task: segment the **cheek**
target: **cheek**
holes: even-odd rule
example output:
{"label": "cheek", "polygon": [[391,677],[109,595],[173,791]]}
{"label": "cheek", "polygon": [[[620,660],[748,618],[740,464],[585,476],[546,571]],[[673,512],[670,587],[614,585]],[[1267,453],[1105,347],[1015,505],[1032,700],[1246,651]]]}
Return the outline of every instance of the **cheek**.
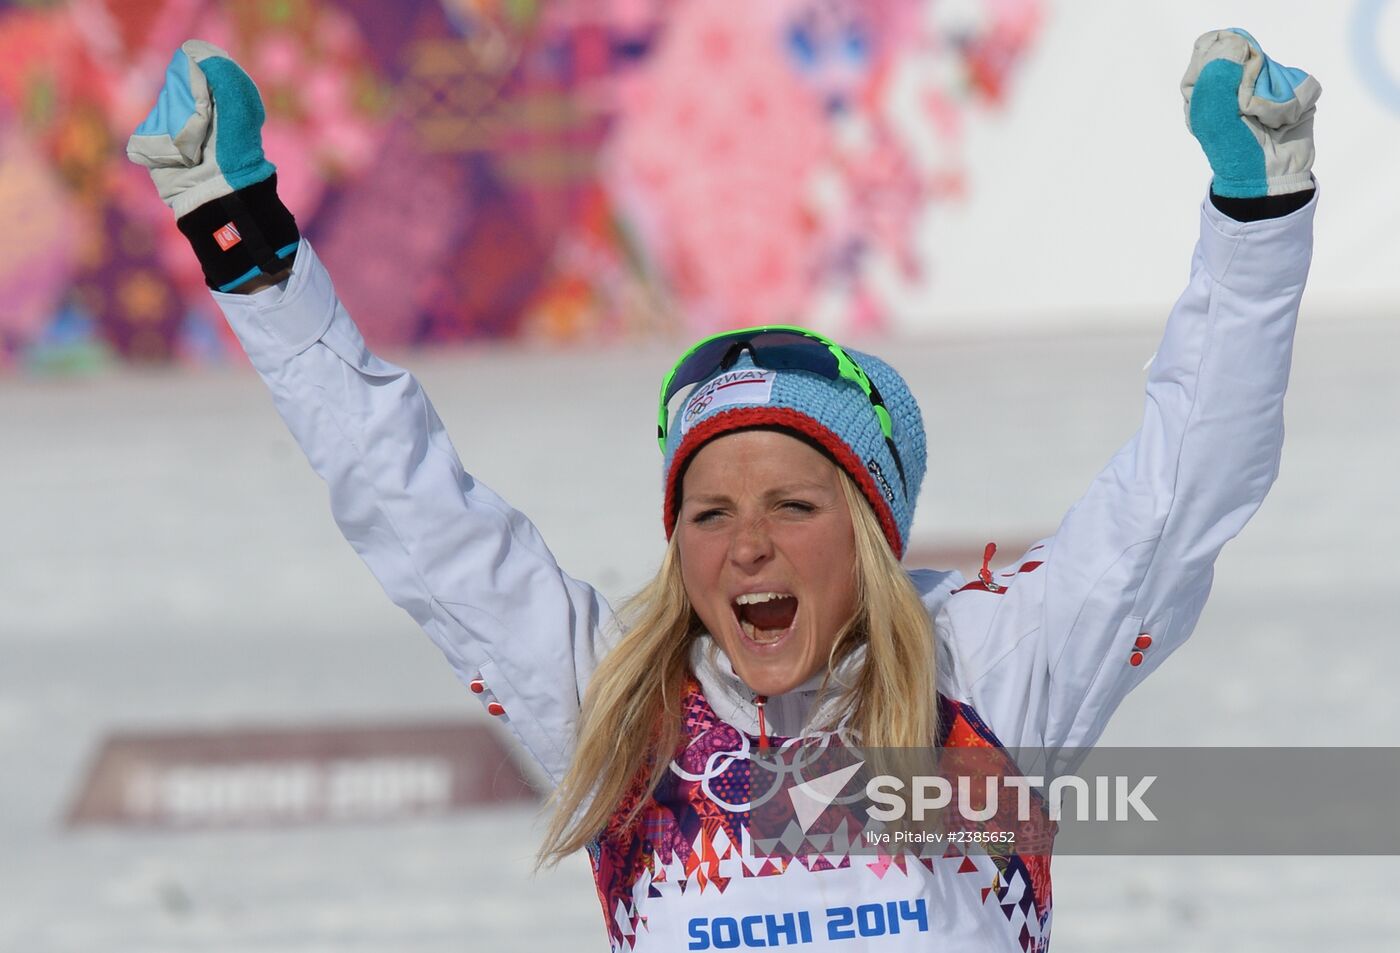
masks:
{"label": "cheek", "polygon": [[708,538],[702,535],[678,530],[677,551],[681,566],[682,581],[689,599],[697,611],[703,611],[706,597],[717,590],[719,565],[722,561],[723,551],[715,539]]}
{"label": "cheek", "polygon": [[852,530],[847,525],[842,532],[833,532],[820,541],[813,541],[806,549],[812,578],[819,581],[818,588],[823,618],[822,633],[834,639],[835,632],[854,613],[857,603],[857,592],[855,567],[856,557]]}
{"label": "cheek", "polygon": [[825,616],[834,628],[843,624],[853,611],[857,602],[855,580],[852,564],[844,559],[833,558],[827,565],[821,577],[820,595]]}

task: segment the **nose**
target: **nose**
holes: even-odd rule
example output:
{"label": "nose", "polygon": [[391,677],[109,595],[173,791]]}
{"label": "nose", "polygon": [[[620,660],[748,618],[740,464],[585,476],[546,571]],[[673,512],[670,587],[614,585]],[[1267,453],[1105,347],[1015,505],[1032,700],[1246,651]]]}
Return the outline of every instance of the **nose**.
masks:
{"label": "nose", "polygon": [[747,521],[736,529],[730,543],[729,555],[731,560],[738,568],[749,571],[759,568],[772,558],[773,552],[773,544],[766,522],[761,519]]}

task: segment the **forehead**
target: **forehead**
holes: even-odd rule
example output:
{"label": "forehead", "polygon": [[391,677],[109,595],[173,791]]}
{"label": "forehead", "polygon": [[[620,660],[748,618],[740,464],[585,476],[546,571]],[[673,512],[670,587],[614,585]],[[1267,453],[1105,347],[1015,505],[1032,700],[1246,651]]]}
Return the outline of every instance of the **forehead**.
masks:
{"label": "forehead", "polygon": [[763,489],[783,485],[805,484],[834,489],[838,479],[836,467],[827,456],[801,439],[781,431],[758,429],[727,434],[710,441],[695,454],[686,471],[681,493],[686,496],[702,493],[737,492],[746,489]]}

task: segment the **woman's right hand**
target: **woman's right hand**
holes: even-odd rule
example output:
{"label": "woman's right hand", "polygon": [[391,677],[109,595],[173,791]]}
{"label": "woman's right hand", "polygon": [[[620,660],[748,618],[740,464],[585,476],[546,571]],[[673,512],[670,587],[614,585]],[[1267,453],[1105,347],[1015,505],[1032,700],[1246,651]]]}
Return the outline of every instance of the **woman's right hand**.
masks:
{"label": "woman's right hand", "polygon": [[300,237],[295,220],[276,195],[276,170],[263,153],[261,130],[266,115],[257,89],[249,75],[220,48],[201,40],[188,40],[175,52],[154,108],[128,141],[128,159],[147,168],[163,201],[169,206],[203,266],[208,286],[219,291],[246,290],[252,284],[281,276],[290,266]]}

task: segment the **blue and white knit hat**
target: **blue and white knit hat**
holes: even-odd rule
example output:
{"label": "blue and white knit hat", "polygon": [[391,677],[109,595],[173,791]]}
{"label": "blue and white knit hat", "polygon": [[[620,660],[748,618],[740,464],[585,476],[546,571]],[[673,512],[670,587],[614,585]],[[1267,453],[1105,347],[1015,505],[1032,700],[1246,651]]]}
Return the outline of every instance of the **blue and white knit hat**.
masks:
{"label": "blue and white knit hat", "polygon": [[905,381],[892,367],[874,356],[846,349],[878,389],[892,420],[892,433],[904,470],[904,480],[885,440],[875,408],[860,387],[844,379],[833,380],[805,370],[772,370],[756,366],[746,350],[732,367],[696,386],[681,404],[668,426],[664,467],[664,521],[667,539],[674,532],[681,498],[681,479],[693,455],[710,440],[739,429],[774,428],[788,431],[814,442],[854,480],[871,506],[896,556],[902,557],[906,548],[916,500],[926,470],[927,448],[921,412]]}

